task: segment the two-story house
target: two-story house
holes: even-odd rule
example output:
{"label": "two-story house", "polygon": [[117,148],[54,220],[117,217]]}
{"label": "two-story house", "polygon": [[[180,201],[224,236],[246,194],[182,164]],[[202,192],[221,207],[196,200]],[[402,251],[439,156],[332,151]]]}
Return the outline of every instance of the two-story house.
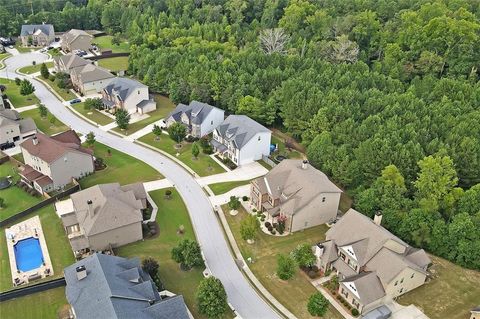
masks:
{"label": "two-story house", "polygon": [[144,114],[156,110],[156,103],[151,95],[149,95],[149,90],[147,86],[135,80],[119,77],[117,77],[102,89],[102,98],[105,108],[113,113],[119,109],[124,109],[130,114],[135,113]]}
{"label": "two-story house", "polygon": [[88,60],[82,58],[74,54],[70,53],[69,54],[53,57],[55,71],[70,74],[71,70],[75,68],[81,67],[87,65],[92,64],[92,62]]}
{"label": "two-story house", "polygon": [[19,172],[22,182],[41,193],[48,192],[61,188],[73,181],[72,178],[80,178],[94,172],[94,164],[92,151],[82,147],[80,140],[74,131],[70,130],[51,137],[38,132],[34,137],[24,141],[20,145],[25,164],[23,171]]}
{"label": "two-story house", "polygon": [[73,86],[76,91],[84,95],[100,93],[110,82],[112,82],[115,76],[105,69],[92,64],[86,64],[86,65],[75,67],[70,70],[70,78]]}
{"label": "two-story house", "polygon": [[291,232],[302,230],[311,227],[326,223],[336,218],[342,191],[322,172],[309,165],[306,160],[285,159],[281,162],[265,175],[256,179],[251,182],[251,203],[257,210],[265,213],[272,222],[278,222],[276,221],[280,216],[285,222],[285,230]]}
{"label": "two-story house", "polygon": [[61,47],[64,52],[72,52],[75,50],[80,50],[87,51],[91,48],[91,44],[93,36],[82,30],[75,29],[71,29],[71,30],[65,33],[61,37]]}
{"label": "two-story house", "polygon": [[22,119],[20,115],[17,111],[9,109],[4,109],[0,106],[0,149],[4,149],[8,148],[13,147],[18,144],[29,138],[34,136],[37,131],[35,123],[31,118]]}
{"label": "two-story house", "polygon": [[167,127],[168,127],[177,122],[184,124],[187,128],[189,134],[196,138],[200,138],[210,133],[224,121],[224,111],[208,104],[196,101],[191,101],[189,105],[182,104],[178,104],[176,108],[167,116],[166,123]]}
{"label": "two-story house", "polygon": [[213,132],[213,137],[211,143],[215,151],[223,158],[227,158],[238,166],[247,164],[260,159],[264,156],[268,156],[270,153],[271,131],[247,116],[243,115],[229,115]]}
{"label": "two-story house", "polygon": [[373,221],[366,216],[354,210],[350,209],[326,234],[326,241],[320,243],[313,247],[317,260],[317,265],[322,271],[335,270],[339,278],[339,286],[338,293],[353,307],[358,309],[360,313],[365,313],[382,305],[390,300],[416,288],[424,284],[428,274],[427,269],[432,262],[423,249],[418,249],[410,246],[381,226],[382,213],[377,213]]}
{"label": "two-story house", "polygon": [[23,46],[47,46],[51,44],[55,39],[54,27],[50,24],[42,24],[38,25],[22,25],[20,36],[21,41]]}

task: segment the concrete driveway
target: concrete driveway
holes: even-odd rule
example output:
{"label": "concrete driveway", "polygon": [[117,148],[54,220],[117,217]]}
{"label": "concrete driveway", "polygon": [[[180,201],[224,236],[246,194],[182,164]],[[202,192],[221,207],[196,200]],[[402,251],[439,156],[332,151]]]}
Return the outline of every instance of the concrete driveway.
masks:
{"label": "concrete driveway", "polygon": [[[95,134],[97,141],[117,150],[128,154],[146,163],[158,171],[174,184],[182,197],[190,214],[191,220],[211,273],[222,281],[227,293],[229,301],[242,318],[260,318],[264,319],[280,317],[255,291],[237,267],[224,237],[223,231],[214,213],[208,198],[201,187],[190,174],[173,161],[157,152],[148,149],[117,136],[106,132],[92,125],[73,114],[40,82],[32,79],[34,85],[36,89],[35,93],[42,103],[46,105],[51,113],[64,123],[84,135],[91,131]],[[13,72],[18,68],[31,64],[34,59],[38,64],[49,58],[44,53],[32,52],[11,57],[5,60],[6,68],[0,71],[0,77],[6,77],[6,71],[14,77],[23,77]],[[130,175],[135,172],[125,172]]]}

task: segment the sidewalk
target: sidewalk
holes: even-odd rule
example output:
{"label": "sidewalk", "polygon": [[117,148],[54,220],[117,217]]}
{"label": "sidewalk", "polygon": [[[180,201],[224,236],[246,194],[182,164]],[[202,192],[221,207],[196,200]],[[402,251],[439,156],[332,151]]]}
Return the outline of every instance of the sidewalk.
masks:
{"label": "sidewalk", "polygon": [[37,108],[37,105],[31,105],[23,107],[16,108],[15,109],[11,103],[9,104],[12,105],[12,109],[13,109],[20,113],[26,111],[31,110]]}
{"label": "sidewalk", "polygon": [[154,124],[155,125],[163,126],[163,119],[161,119],[149,125],[148,125],[141,129],[125,137],[126,140],[133,141],[139,139],[139,138],[152,132]]}
{"label": "sidewalk", "polygon": [[266,174],[269,171],[257,162],[254,162],[249,164],[241,166],[236,169],[232,171],[219,174],[213,175],[197,178],[197,182],[203,187],[206,185],[225,182],[250,180]]}
{"label": "sidewalk", "polygon": [[165,178],[166,179],[157,180],[143,183],[144,186],[146,191],[149,192],[156,190],[162,189],[170,187],[173,187],[173,185],[169,180]]}

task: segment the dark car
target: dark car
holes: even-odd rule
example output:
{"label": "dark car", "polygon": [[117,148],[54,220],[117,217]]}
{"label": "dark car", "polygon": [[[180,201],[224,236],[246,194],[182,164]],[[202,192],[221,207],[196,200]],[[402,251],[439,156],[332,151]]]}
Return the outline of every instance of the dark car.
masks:
{"label": "dark car", "polygon": [[78,103],[82,102],[81,101],[81,99],[77,99],[79,98],[75,99],[74,99],[70,101],[71,106],[72,105]]}

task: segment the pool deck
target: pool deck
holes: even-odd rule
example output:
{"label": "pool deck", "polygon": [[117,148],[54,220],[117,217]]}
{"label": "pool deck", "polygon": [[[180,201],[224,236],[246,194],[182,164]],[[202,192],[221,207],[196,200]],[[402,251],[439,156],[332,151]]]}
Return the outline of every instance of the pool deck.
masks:
{"label": "pool deck", "polygon": [[[5,229],[5,232],[9,258],[13,286],[17,286],[22,284],[26,284],[34,280],[42,279],[53,275],[53,269],[39,216],[38,215]],[[43,256],[44,264],[37,268],[25,272],[17,271],[17,264],[14,250],[14,246],[18,241],[32,237],[39,239],[39,241]]]}

